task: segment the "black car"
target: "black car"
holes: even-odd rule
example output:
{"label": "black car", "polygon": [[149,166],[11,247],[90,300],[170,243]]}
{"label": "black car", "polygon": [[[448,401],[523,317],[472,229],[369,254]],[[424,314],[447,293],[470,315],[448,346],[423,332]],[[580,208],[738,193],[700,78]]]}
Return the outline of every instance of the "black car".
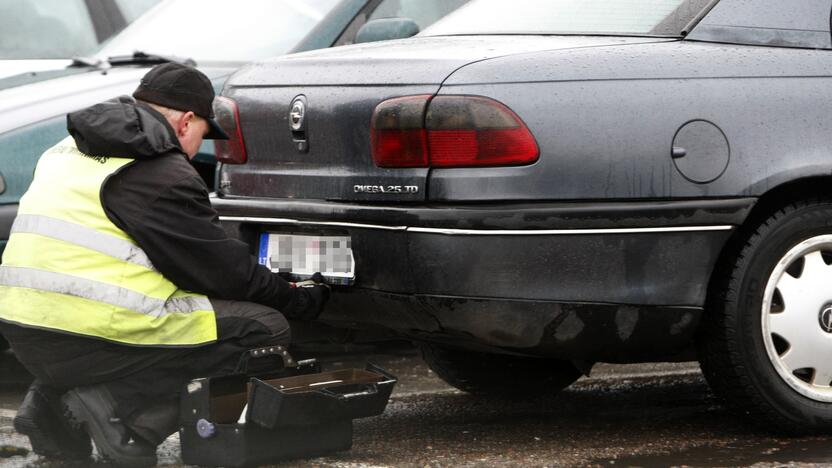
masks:
{"label": "black car", "polygon": [[321,268],[340,287],[322,320],[342,327],[387,329],[418,342],[436,374],[463,390],[500,393],[554,390],[569,384],[595,363],[690,359],[697,356],[713,389],[775,430],[807,431],[832,428],[832,197],[832,53],[831,0],[659,0],[513,1],[474,0],[413,39],[295,55],[246,67],[227,81],[222,114],[236,138],[220,150],[218,206],[227,229],[249,242],[266,266],[301,277]]}

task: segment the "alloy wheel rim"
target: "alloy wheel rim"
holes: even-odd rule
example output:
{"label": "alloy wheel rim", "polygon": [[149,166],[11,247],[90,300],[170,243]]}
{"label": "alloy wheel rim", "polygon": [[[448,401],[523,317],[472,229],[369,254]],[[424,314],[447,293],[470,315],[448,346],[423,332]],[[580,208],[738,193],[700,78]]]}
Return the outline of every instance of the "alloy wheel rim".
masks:
{"label": "alloy wheel rim", "polygon": [[762,307],[762,331],[768,357],[780,377],[795,391],[815,401],[832,403],[832,316],[832,235],[822,235],[805,240],[788,251],[776,265],[770,276],[765,289]]}

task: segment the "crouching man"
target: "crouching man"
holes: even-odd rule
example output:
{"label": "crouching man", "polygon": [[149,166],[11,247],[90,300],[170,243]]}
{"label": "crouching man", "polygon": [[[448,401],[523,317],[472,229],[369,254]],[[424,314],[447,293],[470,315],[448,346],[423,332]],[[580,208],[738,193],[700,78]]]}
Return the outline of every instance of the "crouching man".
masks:
{"label": "crouching man", "polygon": [[0,268],[0,329],[23,365],[36,377],[15,420],[15,428],[29,437],[36,454],[67,459],[88,457],[91,452],[90,436],[101,454],[117,464],[139,466],[156,464],[156,446],[177,429],[179,392],[191,378],[233,373],[243,351],[256,347],[289,344],[290,332],[286,318],[311,319],[318,315],[328,297],[328,287],[315,281],[299,285],[288,283],[257,262],[245,244],[226,236],[210,203],[208,189],[189,162],[205,139],[228,138],[213,119],[213,88],[208,78],[193,67],[163,63],[147,73],[131,98],[126,96],[67,115],[69,137],[47,151],[39,161],[31,187],[23,197]]}

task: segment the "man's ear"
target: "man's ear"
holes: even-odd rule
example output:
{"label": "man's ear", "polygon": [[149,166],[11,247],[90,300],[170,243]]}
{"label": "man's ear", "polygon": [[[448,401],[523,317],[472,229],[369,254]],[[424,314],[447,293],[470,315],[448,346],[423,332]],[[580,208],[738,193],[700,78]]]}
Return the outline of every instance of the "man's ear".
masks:
{"label": "man's ear", "polygon": [[189,111],[182,114],[178,120],[177,129],[176,127],[177,136],[182,137],[186,135],[189,128],[192,123],[193,123],[195,116],[194,112]]}

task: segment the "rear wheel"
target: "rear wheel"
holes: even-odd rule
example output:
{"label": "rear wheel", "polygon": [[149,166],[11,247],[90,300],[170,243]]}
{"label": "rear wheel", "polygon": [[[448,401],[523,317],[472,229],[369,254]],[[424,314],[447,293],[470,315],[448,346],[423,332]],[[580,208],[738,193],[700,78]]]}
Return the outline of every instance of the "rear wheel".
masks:
{"label": "rear wheel", "polygon": [[576,381],[581,374],[571,362],[465,351],[432,344],[423,343],[419,345],[423,358],[431,369],[448,384],[468,393],[491,396],[535,395],[554,394]]}
{"label": "rear wheel", "polygon": [[806,433],[832,430],[832,200],[814,200],[792,204],[776,212],[754,230],[730,260],[715,286],[700,341],[700,360],[704,375],[716,393],[733,406],[750,415],[770,429],[781,432]]}

